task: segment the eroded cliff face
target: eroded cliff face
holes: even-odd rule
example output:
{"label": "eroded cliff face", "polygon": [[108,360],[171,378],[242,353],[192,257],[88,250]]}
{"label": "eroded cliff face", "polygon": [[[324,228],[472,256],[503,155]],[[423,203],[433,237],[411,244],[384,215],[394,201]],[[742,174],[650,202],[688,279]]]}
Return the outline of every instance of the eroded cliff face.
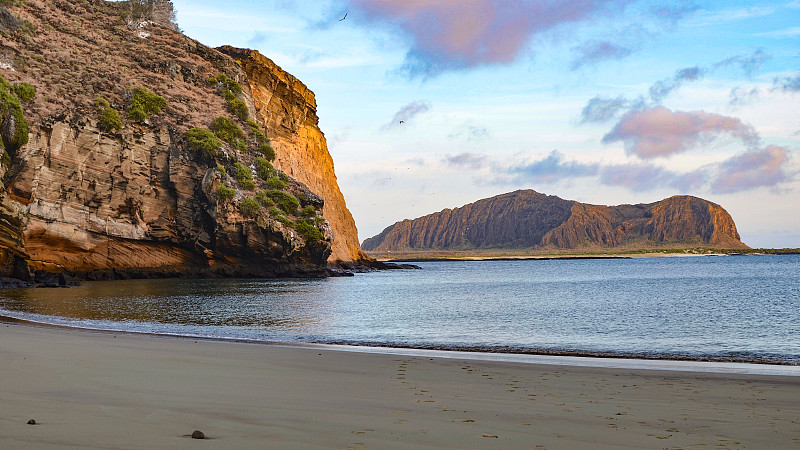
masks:
{"label": "eroded cliff face", "polygon": [[709,247],[723,249],[743,249],[748,247],[742,243],[731,216],[719,205],[692,196],[676,196],[651,204],[608,206],[584,204],[526,190],[514,192],[483,200],[452,210],[447,209],[421,218],[399,222],[386,229],[379,235],[364,241],[363,248],[368,251],[387,251],[407,249],[463,250],[487,248],[548,249],[581,249],[608,248],[627,249]]}
{"label": "eroded cliff face", "polygon": [[361,249],[354,219],[347,208],[344,197],[339,188],[334,169],[333,159],[328,151],[325,136],[319,128],[314,93],[300,81],[255,50],[240,49],[227,46],[217,49],[237,60],[242,68],[257,111],[257,120],[266,130],[276,151],[275,166],[306,185],[325,200],[323,214],[329,222],[334,235],[332,252],[329,261],[334,264],[359,262],[368,259]]}
{"label": "eroded cliff face", "polygon": [[[94,279],[164,276],[325,276],[334,241],[333,223],[353,222],[349,212],[336,210],[337,192],[345,209],[321,131],[303,116],[315,108],[310,90],[300,95],[310,105],[296,99],[299,82],[291,89],[273,91],[269,105],[298,105],[296,109],[275,110],[267,117],[256,110],[265,89],[257,83],[245,83],[247,77],[236,61],[175,31],[173,26],[132,22],[119,14],[116,4],[97,0],[31,0],[7,9],[22,23],[27,20],[33,27],[0,30],[0,74],[11,83],[31,83],[38,94],[22,106],[29,125],[28,143],[8,148],[0,166],[0,276],[27,279],[36,271],[59,272]],[[206,128],[219,116],[245,130],[242,136],[203,150],[188,141],[187,129]],[[137,86],[143,86],[164,97],[166,107],[141,122],[126,116]],[[112,129],[99,121],[98,103],[121,113],[121,126]],[[257,147],[271,137],[278,159],[267,171]],[[241,82],[245,89],[227,98],[222,83],[208,80],[224,73],[232,83]],[[340,245],[336,260],[355,261],[361,256],[357,240],[354,246]],[[245,104],[247,111],[236,113],[230,105],[233,97]],[[274,123],[293,123],[295,137]],[[307,154],[284,156],[282,150],[295,153],[307,148]],[[8,114],[0,122],[8,128]]]}
{"label": "eroded cliff face", "polygon": [[[76,276],[100,279],[159,276],[323,276],[331,239],[308,244],[282,223],[263,218],[254,220],[243,217],[232,202],[221,202],[216,190],[226,177],[216,168],[198,162],[195,154],[177,143],[170,129],[144,127],[131,134],[114,135],[101,132],[92,120],[63,117],[33,129],[32,139],[14,158],[4,202],[22,213],[22,244],[31,271],[66,272]],[[309,191],[297,184],[295,192]],[[247,193],[237,192],[239,199],[245,198]]]}

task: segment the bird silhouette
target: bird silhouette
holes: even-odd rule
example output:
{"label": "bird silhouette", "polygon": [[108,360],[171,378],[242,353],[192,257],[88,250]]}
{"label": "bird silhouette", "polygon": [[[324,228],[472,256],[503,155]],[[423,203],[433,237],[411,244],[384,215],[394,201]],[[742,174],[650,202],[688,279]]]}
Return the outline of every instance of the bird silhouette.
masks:
{"label": "bird silhouette", "polygon": [[346,13],[343,18],[338,21],[342,21],[346,19],[347,15],[347,13]]}

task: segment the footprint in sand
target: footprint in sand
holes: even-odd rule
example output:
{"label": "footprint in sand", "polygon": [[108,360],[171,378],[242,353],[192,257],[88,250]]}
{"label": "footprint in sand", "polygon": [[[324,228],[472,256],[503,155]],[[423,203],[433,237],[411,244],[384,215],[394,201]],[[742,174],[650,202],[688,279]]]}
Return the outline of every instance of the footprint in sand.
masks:
{"label": "footprint in sand", "polygon": [[364,430],[360,430],[352,431],[351,434],[358,435],[362,435],[375,430],[372,429],[362,429]]}
{"label": "footprint in sand", "polygon": [[403,425],[409,423],[405,420],[399,420],[392,423],[397,424]]}
{"label": "footprint in sand", "polygon": [[482,437],[487,438],[498,438],[498,436],[493,434],[488,433],[484,433],[483,432]]}

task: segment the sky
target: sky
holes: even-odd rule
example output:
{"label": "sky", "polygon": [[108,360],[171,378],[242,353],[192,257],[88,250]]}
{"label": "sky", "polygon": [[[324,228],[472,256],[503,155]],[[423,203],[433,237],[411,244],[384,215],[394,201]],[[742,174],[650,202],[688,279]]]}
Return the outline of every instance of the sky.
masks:
{"label": "sky", "polygon": [[209,46],[231,45],[256,49],[305,83],[316,94],[320,127],[326,136],[340,186],[363,241],[399,220],[414,218],[521,188],[593,204],[651,203],[678,194],[694,195],[722,205],[733,217],[744,242],[753,247],[800,248],[800,0],[759,1],[515,0],[280,0],[246,1],[173,0],[179,26],[187,35]]}

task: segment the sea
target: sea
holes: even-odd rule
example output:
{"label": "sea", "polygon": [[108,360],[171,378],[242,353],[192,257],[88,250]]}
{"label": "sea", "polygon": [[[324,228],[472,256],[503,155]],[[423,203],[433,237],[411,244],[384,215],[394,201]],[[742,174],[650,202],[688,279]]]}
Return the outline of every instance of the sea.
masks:
{"label": "sea", "polygon": [[318,279],[167,279],[91,282],[69,289],[9,289],[0,291],[0,316],[27,321],[80,328],[260,342],[468,351],[482,353],[559,355],[800,365],[800,255],[746,255],[732,256],[647,257],[599,259],[452,261],[421,262],[419,270],[394,270],[357,274],[353,277]]}

